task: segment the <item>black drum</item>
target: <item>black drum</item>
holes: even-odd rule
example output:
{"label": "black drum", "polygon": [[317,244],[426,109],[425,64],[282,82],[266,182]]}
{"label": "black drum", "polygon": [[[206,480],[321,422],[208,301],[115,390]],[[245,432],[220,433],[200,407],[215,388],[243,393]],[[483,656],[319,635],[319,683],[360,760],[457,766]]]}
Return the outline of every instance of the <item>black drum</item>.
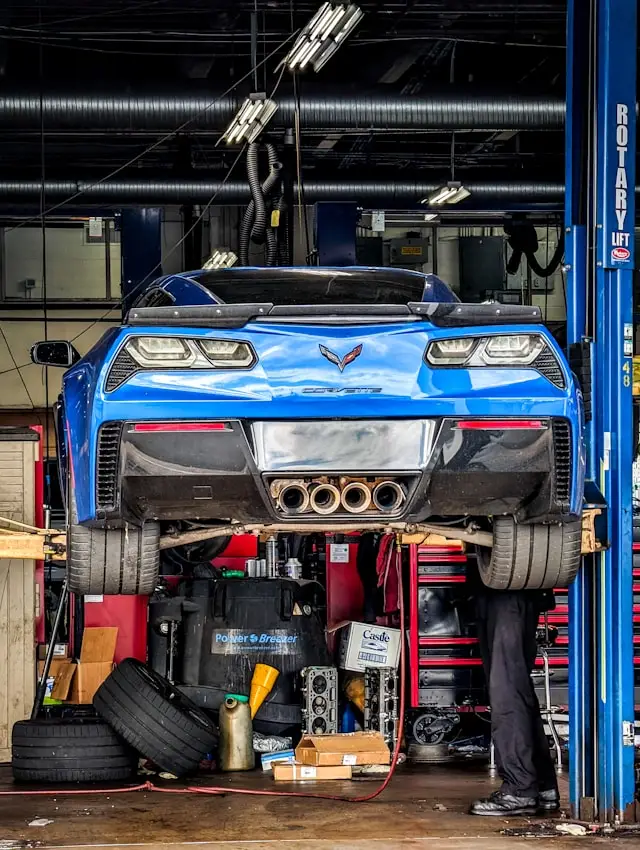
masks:
{"label": "black drum", "polygon": [[318,583],[279,579],[224,579],[220,580],[195,580],[182,583],[177,597],[160,597],[150,601],[150,664],[162,675],[169,675],[169,649],[172,631],[174,635],[173,680],[199,706],[217,712],[226,693],[249,694],[255,663],[267,663],[280,671],[276,685],[254,719],[255,731],[273,734],[297,733],[301,724],[300,671],[306,666],[330,664],[330,658],[325,639],[324,625],[317,610],[325,593]]}

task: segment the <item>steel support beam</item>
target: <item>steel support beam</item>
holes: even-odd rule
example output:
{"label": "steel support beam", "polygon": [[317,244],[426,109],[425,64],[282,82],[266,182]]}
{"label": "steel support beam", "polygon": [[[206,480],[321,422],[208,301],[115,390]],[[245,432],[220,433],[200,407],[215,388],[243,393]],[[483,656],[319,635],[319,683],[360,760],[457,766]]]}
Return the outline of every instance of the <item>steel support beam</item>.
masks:
{"label": "steel support beam", "polygon": [[570,111],[567,124],[567,181],[566,218],[569,274],[568,319],[570,342],[593,338],[593,399],[594,421],[590,439],[588,468],[608,503],[608,550],[587,561],[570,597],[571,784],[571,800],[574,814],[608,823],[625,823],[635,819],[634,744],[634,711],[631,472],[633,459],[632,422],[632,288],[635,206],[635,165],[637,17],[636,0],[569,0],[567,74]]}
{"label": "steel support beam", "polygon": [[139,292],[144,282],[151,281],[162,274],[162,210],[158,208],[123,209],[121,219],[122,292],[123,307],[125,311],[131,306],[131,302]]}

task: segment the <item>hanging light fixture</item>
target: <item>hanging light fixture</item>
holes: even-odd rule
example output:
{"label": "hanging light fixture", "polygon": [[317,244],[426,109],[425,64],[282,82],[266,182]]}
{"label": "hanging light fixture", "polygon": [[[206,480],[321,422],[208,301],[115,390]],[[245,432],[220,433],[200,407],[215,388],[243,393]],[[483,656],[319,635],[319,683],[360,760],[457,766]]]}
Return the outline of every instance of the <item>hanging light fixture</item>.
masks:
{"label": "hanging light fixture", "polygon": [[311,65],[317,73],[338,49],[362,18],[365,13],[354,3],[345,3],[325,2],[299,34],[293,46],[283,61],[290,71],[301,71]]}
{"label": "hanging light fixture", "polygon": [[421,203],[433,206],[451,205],[456,204],[470,196],[471,192],[458,181],[450,181],[446,184],[441,186],[421,201]]}
{"label": "hanging light fixture", "polygon": [[265,93],[254,93],[247,97],[221,138],[228,144],[237,144],[243,142],[254,142],[265,128],[270,120],[277,110],[278,106],[276,102],[268,98]]}
{"label": "hanging light fixture", "polygon": [[208,270],[232,267],[237,262],[238,258],[236,254],[232,251],[227,251],[216,249],[209,258],[203,265],[203,270]]}

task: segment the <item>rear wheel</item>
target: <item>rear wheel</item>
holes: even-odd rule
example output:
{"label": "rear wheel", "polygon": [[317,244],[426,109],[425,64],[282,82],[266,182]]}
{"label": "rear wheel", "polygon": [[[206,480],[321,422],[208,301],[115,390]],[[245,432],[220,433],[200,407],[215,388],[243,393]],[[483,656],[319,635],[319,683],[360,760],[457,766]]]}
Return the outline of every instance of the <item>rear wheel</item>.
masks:
{"label": "rear wheel", "polygon": [[140,526],[127,525],[123,528],[113,529],[97,529],[78,524],[73,487],[70,486],[67,567],[69,589],[76,594],[85,595],[148,595],[154,592],[158,578],[160,525],[156,522],[147,522]]}
{"label": "rear wheel", "polygon": [[478,563],[481,579],[486,586],[497,590],[550,589],[569,586],[576,577],[581,561],[582,525],[580,520],[562,524],[518,524],[512,516],[494,518],[493,539],[493,549],[478,547]]}

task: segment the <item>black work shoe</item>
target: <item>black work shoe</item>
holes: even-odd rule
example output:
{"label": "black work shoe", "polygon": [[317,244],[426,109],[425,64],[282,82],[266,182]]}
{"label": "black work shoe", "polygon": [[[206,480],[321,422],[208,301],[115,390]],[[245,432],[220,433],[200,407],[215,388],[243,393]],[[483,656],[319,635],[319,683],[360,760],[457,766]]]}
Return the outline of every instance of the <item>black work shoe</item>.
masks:
{"label": "black work shoe", "polygon": [[538,808],[540,811],[549,812],[557,812],[560,808],[560,797],[558,789],[550,789],[539,793]]}
{"label": "black work shoe", "polygon": [[489,816],[509,816],[534,815],[538,809],[536,797],[519,797],[496,791],[487,799],[483,799],[476,801],[470,806],[470,815]]}

